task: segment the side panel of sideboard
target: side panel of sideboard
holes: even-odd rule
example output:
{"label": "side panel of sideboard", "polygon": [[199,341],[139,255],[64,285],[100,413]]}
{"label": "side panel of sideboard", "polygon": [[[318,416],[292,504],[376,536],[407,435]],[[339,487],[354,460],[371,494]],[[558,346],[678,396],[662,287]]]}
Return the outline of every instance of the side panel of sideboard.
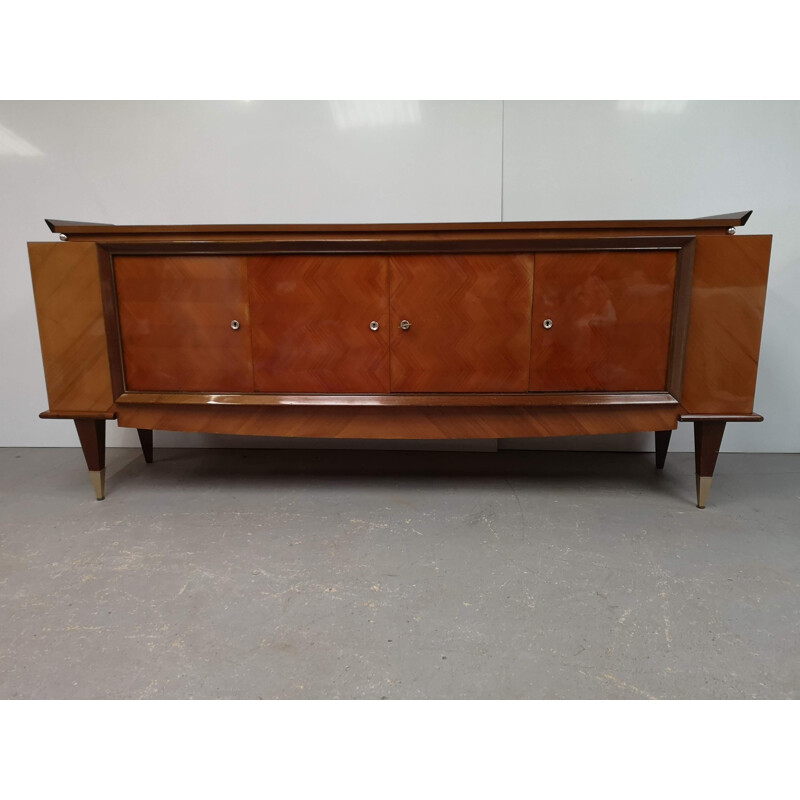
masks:
{"label": "side panel of sideboard", "polygon": [[114,401],[102,297],[98,248],[93,242],[59,243],[32,243],[28,244],[34,294],[50,412],[54,415],[73,416],[109,416],[113,409]]}
{"label": "side panel of sideboard", "polygon": [[752,414],[761,337],[772,235],[740,236],[697,236],[684,381],[681,402],[687,414],[746,415]]}

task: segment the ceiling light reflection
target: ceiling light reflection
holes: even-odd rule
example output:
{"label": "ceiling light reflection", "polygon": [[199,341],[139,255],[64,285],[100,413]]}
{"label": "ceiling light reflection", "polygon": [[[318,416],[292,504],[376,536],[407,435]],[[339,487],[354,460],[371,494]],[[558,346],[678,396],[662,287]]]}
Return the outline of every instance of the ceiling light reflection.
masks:
{"label": "ceiling light reflection", "polygon": [[17,155],[30,157],[41,156],[44,154],[35,147],[4,126],[0,125],[0,155]]}
{"label": "ceiling light reflection", "polygon": [[379,127],[395,125],[406,125],[419,124],[421,120],[420,101],[329,101],[334,121],[337,127],[341,129],[364,127]]}
{"label": "ceiling light reflection", "polygon": [[622,111],[637,111],[643,113],[669,113],[674,114],[681,113],[687,105],[687,101],[659,100],[624,100],[617,103],[618,109]]}

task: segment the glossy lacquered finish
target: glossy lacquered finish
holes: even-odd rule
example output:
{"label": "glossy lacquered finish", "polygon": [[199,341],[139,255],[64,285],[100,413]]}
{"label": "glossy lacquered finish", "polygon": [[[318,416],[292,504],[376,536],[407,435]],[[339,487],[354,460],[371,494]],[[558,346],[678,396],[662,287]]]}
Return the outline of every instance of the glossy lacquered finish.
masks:
{"label": "glossy lacquered finish", "polygon": [[[760,420],[752,411],[771,237],[730,237],[729,229],[747,220],[746,214],[696,220],[381,226],[248,226],[126,227],[55,224],[72,242],[31,246],[31,261],[51,408],[41,416],[77,419],[88,465],[101,463],[103,421],[116,415],[121,426],[138,428],[146,460],[151,458],[153,429],[253,435],[383,439],[500,438],[656,431],[656,465],[663,468],[670,435],[680,419],[696,423],[698,504],[704,506],[725,422]],[[103,494],[102,470],[90,470],[97,492]]]}
{"label": "glossy lacquered finish", "polygon": [[666,390],[677,261],[674,251],[652,251],[630,252],[603,251],[570,253],[541,253],[536,255],[530,375],[530,391],[662,391]]}
{"label": "glossy lacquered finish", "polygon": [[341,406],[328,408],[295,406],[193,406],[121,405],[117,416],[120,426],[175,431],[272,436],[348,439],[481,439],[627,433],[648,430],[663,430],[677,427],[678,410],[674,407],[590,407],[574,408],[502,407],[498,408],[440,407],[377,407]]}
{"label": "glossy lacquered finish", "polygon": [[210,240],[242,240],[253,239],[268,240],[272,237],[351,237],[355,235],[390,236],[394,239],[411,236],[445,237],[451,235],[472,235],[483,237],[517,235],[546,236],[640,235],[644,233],[702,233],[726,235],[731,227],[744,225],[753,211],[746,211],[707,217],[669,220],[523,221],[476,223],[333,224],[265,225],[236,225],[126,226],[58,220],[46,220],[51,231],[59,233],[75,241],[86,239],[94,241],[133,240]]}
{"label": "glossy lacquered finish", "polygon": [[50,412],[70,418],[81,414],[95,416],[111,414],[114,403],[99,270],[98,249],[93,243],[31,243],[28,248]]}
{"label": "glossy lacquered finish", "polygon": [[765,235],[739,237],[698,237],[695,260],[683,391],[681,399],[687,414],[704,414],[748,415],[752,413],[758,366],[772,237]]}
{"label": "glossy lacquered finish", "polygon": [[679,402],[667,392],[625,393],[505,393],[498,394],[478,393],[398,393],[371,395],[367,394],[249,394],[126,392],[117,398],[117,406],[136,405],[201,406],[274,406],[356,407],[377,406],[394,408],[403,407],[525,407],[551,407],[670,406],[679,408]]}
{"label": "glossy lacquered finish", "polygon": [[523,392],[527,389],[528,373],[533,256],[529,254],[429,255],[395,255],[390,259],[391,309],[391,388],[393,392]]}
{"label": "glossy lacquered finish", "polygon": [[[253,380],[246,258],[234,256],[119,256],[114,259],[114,267],[126,388],[133,390],[162,391],[210,391],[253,392]],[[231,328],[233,320],[240,322],[237,331]]]}
{"label": "glossy lacquered finish", "polygon": [[389,257],[372,255],[356,256],[255,256],[247,258],[255,391],[274,393],[385,393],[390,391],[389,348]]}

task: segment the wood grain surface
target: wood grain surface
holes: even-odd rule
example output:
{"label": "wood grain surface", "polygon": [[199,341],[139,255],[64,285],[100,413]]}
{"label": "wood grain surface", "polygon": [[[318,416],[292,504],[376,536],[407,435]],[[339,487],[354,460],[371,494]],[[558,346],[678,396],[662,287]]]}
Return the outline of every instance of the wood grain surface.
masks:
{"label": "wood grain surface", "polygon": [[50,412],[72,416],[70,412],[109,413],[114,404],[100,282],[97,247],[91,243],[59,243],[32,243],[28,246],[36,310]]}
{"label": "wood grain surface", "polygon": [[[345,393],[381,393],[389,391],[389,310],[388,256],[330,256],[255,256],[248,258],[248,266],[255,388],[256,392]],[[378,331],[370,330],[370,322],[378,322]]]}
{"label": "wood grain surface", "polygon": [[772,237],[768,235],[726,237],[698,237],[696,251],[682,402],[688,414],[725,414],[748,415],[753,411]]}
{"label": "wood grain surface", "polygon": [[310,407],[196,406],[172,407],[123,405],[118,408],[119,426],[160,430],[291,437],[377,439],[438,439],[536,437],[637,432],[673,429],[677,426],[678,408],[670,407],[530,408],[419,408],[346,407],[328,408]]}
{"label": "wood grain surface", "polygon": [[[390,259],[391,387],[393,392],[518,392],[526,390],[528,383],[533,256],[526,254],[437,255],[395,255]],[[400,329],[403,319],[411,323],[409,330]]]}
{"label": "wood grain surface", "polygon": [[[246,262],[245,257],[225,256],[117,256],[114,260],[126,388],[134,390],[253,392],[253,379]],[[232,330],[232,320],[239,321],[239,330]]]}
{"label": "wood grain surface", "polygon": [[116,401],[122,405],[208,405],[212,406],[231,405],[274,406],[366,406],[469,407],[504,406],[512,407],[535,406],[649,406],[653,405],[678,406],[678,402],[669,392],[623,393],[510,393],[495,394],[471,393],[357,394],[253,394],[125,392]]}
{"label": "wood grain surface", "polygon": [[[607,252],[537,253],[533,309],[530,378],[530,391],[663,391],[666,386],[677,257],[675,251]],[[546,320],[552,320],[552,328],[544,328]]]}

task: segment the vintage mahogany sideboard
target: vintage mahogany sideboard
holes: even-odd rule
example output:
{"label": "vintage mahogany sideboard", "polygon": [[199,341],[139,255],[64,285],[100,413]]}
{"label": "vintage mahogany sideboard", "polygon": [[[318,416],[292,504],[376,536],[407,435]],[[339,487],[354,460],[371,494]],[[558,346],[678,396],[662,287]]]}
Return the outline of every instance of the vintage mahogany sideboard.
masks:
{"label": "vintage mahogany sideboard", "polygon": [[74,420],[98,499],[104,498],[105,420],[137,429],[146,461],[152,461],[154,429],[295,437],[410,439],[539,437],[655,431],[656,467],[663,466],[671,433],[680,420],[694,424],[698,506],[704,508],[726,422],[760,420],[753,405],[772,236],[733,236],[752,212],[703,218],[665,221],[523,222],[473,224],[119,226],[47,220],[61,241],[28,244],[49,404],[42,417]]}

